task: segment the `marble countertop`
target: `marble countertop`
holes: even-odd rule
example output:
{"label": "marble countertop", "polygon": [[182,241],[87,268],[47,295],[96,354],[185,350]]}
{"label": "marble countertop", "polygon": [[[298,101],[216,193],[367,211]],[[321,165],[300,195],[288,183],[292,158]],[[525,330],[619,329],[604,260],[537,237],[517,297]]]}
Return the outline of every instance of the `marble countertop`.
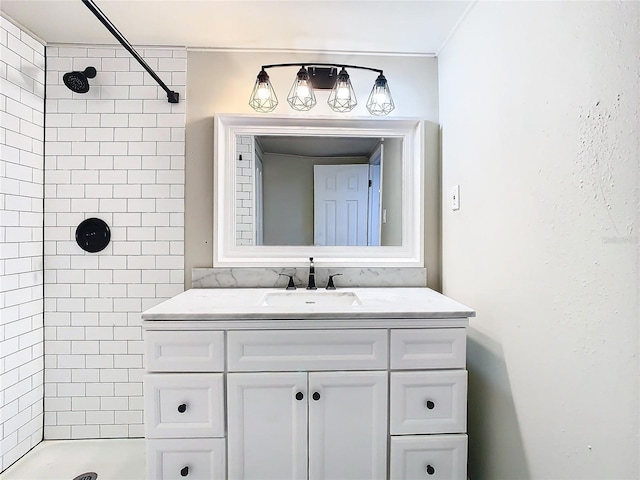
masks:
{"label": "marble countertop", "polygon": [[[207,320],[265,320],[269,319],[280,320],[308,318],[313,319],[348,319],[367,318],[380,319],[435,318],[439,319],[469,317],[475,316],[474,310],[428,288],[340,288],[334,291],[298,289],[294,291],[271,288],[198,288],[186,291],[149,309],[142,313],[142,319],[146,321]],[[354,305],[334,304],[333,298],[337,301],[354,299]]]}

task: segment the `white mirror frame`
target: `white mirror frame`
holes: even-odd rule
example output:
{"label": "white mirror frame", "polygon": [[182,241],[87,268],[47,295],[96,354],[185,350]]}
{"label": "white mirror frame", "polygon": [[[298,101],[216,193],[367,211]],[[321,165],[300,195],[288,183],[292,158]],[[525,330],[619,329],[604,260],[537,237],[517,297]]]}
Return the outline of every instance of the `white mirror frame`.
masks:
{"label": "white mirror frame", "polygon": [[[288,267],[307,266],[309,257],[313,257],[318,264],[324,266],[367,267],[424,267],[424,121],[417,119],[391,119],[315,117],[311,118],[223,114],[215,117],[214,136],[214,204],[213,267]],[[327,136],[334,137],[399,137],[403,139],[402,180],[402,246],[236,246],[235,190],[236,186],[235,141],[237,135]]]}

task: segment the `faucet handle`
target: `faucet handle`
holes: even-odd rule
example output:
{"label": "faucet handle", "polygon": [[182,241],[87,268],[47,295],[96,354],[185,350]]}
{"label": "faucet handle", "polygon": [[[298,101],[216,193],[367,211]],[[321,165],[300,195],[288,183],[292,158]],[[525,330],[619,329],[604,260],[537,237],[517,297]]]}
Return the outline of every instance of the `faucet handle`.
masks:
{"label": "faucet handle", "polygon": [[344,274],[338,273],[337,274],[329,275],[328,283],[326,287],[326,290],[335,290],[336,288],[334,284],[333,277],[342,275]]}
{"label": "faucet handle", "polygon": [[296,288],[296,287],[293,280],[293,275],[285,274],[280,273],[279,276],[285,276],[289,278],[288,284],[286,288],[286,290],[295,290]]}

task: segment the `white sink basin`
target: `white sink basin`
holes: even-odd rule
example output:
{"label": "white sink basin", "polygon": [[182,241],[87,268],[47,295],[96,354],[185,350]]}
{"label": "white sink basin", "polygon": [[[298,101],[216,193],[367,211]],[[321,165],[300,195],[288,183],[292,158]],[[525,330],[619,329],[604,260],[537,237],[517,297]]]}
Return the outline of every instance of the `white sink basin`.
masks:
{"label": "white sink basin", "polygon": [[290,306],[299,306],[310,305],[325,306],[329,307],[334,306],[346,306],[363,305],[356,293],[352,292],[328,291],[309,291],[303,290],[301,291],[288,291],[268,293],[262,300],[261,306],[279,306],[283,307]]}

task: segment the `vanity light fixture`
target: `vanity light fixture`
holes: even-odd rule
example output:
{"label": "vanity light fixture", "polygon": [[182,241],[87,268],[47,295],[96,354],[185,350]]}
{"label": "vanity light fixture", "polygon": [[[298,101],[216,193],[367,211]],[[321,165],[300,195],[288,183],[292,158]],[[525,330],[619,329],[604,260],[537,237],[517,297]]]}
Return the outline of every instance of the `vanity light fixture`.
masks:
{"label": "vanity light fixture", "polygon": [[295,63],[263,65],[258,75],[248,104],[256,111],[262,113],[272,112],[278,104],[278,100],[266,70],[270,68],[299,66],[298,72],[287,97],[288,104],[295,110],[302,111],[308,111],[316,105],[315,89],[331,89],[327,103],[333,111],[344,113],[353,110],[357,104],[357,99],[346,68],[367,70],[379,73],[366,103],[367,109],[372,115],[379,116],[388,115],[395,107],[388,84],[382,70],[363,66],[322,63],[305,64]]}

